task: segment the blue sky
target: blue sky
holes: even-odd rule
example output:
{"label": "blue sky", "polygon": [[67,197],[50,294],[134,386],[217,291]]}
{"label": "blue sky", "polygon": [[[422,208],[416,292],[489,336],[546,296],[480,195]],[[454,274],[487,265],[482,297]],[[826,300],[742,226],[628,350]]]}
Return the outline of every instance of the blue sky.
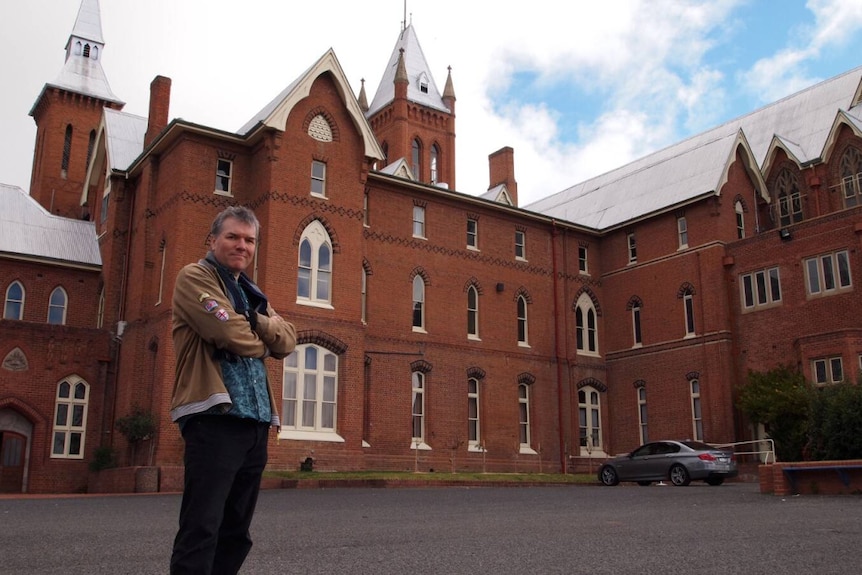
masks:
{"label": "blue sky", "polygon": [[[407,0],[407,11],[438,87],[442,89],[450,65],[456,93],[457,191],[479,196],[488,188],[488,155],[507,145],[513,147],[521,206],[532,202],[862,64],[862,0],[639,0],[495,2],[488,0]],[[102,24],[106,44],[102,62],[113,92],[126,102],[125,112],[146,116],[150,81],[158,74],[173,80],[170,116],[234,132],[329,48],[334,50],[356,94],[363,78],[370,102],[397,38],[404,12],[404,0],[376,0],[374,10],[354,0],[321,0],[307,4],[271,0],[149,0],[145,3],[101,0]],[[0,59],[3,105],[0,109],[0,182],[28,188],[35,134],[34,120],[27,115],[44,83],[52,81],[62,67],[65,43],[73,26],[81,0],[30,0],[5,4],[0,13],[0,39],[19,48]]]}

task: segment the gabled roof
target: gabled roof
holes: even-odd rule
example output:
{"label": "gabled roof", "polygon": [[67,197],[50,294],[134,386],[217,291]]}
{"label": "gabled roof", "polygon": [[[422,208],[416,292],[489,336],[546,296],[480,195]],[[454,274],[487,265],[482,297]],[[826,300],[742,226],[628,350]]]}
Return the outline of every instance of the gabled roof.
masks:
{"label": "gabled roof", "polygon": [[37,258],[76,266],[97,267],[101,266],[101,258],[94,223],[52,215],[19,187],[0,184],[0,256],[32,259]]}
{"label": "gabled roof", "polygon": [[[718,194],[740,145],[751,162],[747,167],[757,173],[768,166],[770,153],[781,147],[801,164],[821,160],[838,111],[851,108],[858,99],[862,71],[860,67],[785,98],[765,107],[630,163],[526,206],[530,210],[601,230],[711,194]],[[763,186],[761,174],[754,174],[757,187]]]}
{"label": "gabled roof", "polygon": [[93,158],[89,166],[82,192],[81,203],[86,202],[89,185],[96,182],[101,174],[93,171],[105,172],[105,163],[108,171],[126,172],[144,150],[144,141],[148,123],[146,118],[108,108],[104,108],[93,151]]}
{"label": "gabled roof", "polygon": [[[369,117],[394,100],[394,84],[399,56],[403,48],[404,59],[408,80],[407,99],[431,108],[447,112],[452,112],[445,104],[437,88],[412,24],[402,30],[380,82],[376,93],[366,114]],[[421,86],[426,86],[428,92],[423,92]]]}
{"label": "gabled roof", "polygon": [[386,174],[407,179],[413,181],[417,181],[405,158],[402,157],[381,169],[380,172]]}
{"label": "gabled roof", "polygon": [[500,184],[491,188],[485,193],[479,196],[484,199],[512,206],[514,205],[506,185],[504,184]]}
{"label": "gabled roof", "polygon": [[384,155],[352,91],[333,50],[329,49],[317,62],[304,72],[243,126],[237,131],[239,135],[248,136],[259,126],[268,126],[284,131],[288,117],[296,103],[309,95],[313,82],[322,74],[328,72],[333,75],[341,97],[365,143],[365,156],[382,160]]}

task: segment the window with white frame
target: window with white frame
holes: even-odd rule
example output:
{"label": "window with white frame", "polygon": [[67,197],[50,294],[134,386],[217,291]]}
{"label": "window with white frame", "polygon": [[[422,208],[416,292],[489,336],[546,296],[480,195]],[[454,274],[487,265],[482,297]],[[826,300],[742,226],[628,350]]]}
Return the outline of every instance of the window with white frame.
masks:
{"label": "window with white frame", "polygon": [[810,296],[829,295],[848,289],[852,287],[849,255],[847,250],[837,251],[804,260],[807,290]]}
{"label": "window with white frame", "polygon": [[22,320],[23,316],[25,296],[25,291],[22,283],[16,280],[9,285],[6,290],[4,311],[3,318],[13,320]]}
{"label": "window with white frame", "polygon": [[768,307],[781,302],[781,298],[780,276],[778,266],[741,275],[741,280],[740,285],[743,307],[748,310],[763,307]]}
{"label": "window with white frame", "polygon": [[417,274],[414,278],[412,284],[412,298],[413,302],[412,313],[412,327],[413,331],[425,332],[425,283],[423,278]]}
{"label": "window with white frame", "polygon": [[588,455],[602,450],[601,423],[601,405],[599,391],[589,386],[585,386],[578,390],[579,434],[580,455]]}
{"label": "window with white frame", "polygon": [[361,321],[366,324],[367,321],[367,292],[368,272],[363,267],[361,278]]}
{"label": "window with white frame", "polygon": [[526,232],[521,230],[515,230],[515,255],[516,259],[521,260],[526,260]]}
{"label": "window with white frame", "polygon": [[411,164],[413,175],[416,180],[420,180],[421,176],[421,146],[420,142],[415,138],[412,143],[411,156],[412,163]]}
{"label": "window with white frame", "polygon": [[687,221],[685,217],[677,217],[678,243],[678,248],[683,249],[688,247],[688,238]]}
{"label": "window with white frame", "polygon": [[598,354],[597,319],[597,315],[591,298],[586,294],[582,294],[578,299],[575,310],[576,320],[576,345],[578,352],[589,354]]}
{"label": "window with white frame", "polygon": [[862,154],[857,148],[850,146],[841,157],[840,170],[842,182],[842,191],[844,202],[844,207],[849,208],[862,204]]}
{"label": "window with white frame", "polygon": [[530,410],[530,390],[528,384],[520,383],[518,387],[519,415],[519,439],[521,451],[522,450],[531,448]]}
{"label": "window with white frame", "polygon": [[308,225],[301,235],[298,258],[297,285],[297,303],[307,304],[330,307],[331,299],[332,264],[332,246],[329,234],[321,223],[317,219]]}
{"label": "window with white frame", "polygon": [[479,332],[478,328],[479,318],[479,314],[478,291],[475,286],[470,285],[467,289],[467,334],[469,339],[479,339]]}
{"label": "window with white frame", "polygon": [[588,248],[585,246],[579,246],[578,251],[578,256],[579,272],[584,274],[588,274]]}
{"label": "window with white frame", "polygon": [[522,295],[518,295],[516,304],[517,312],[517,324],[518,344],[521,346],[528,346],[529,342],[528,333],[528,327],[527,304],[526,298]]}
{"label": "window with white frame", "polygon": [[634,233],[628,233],[627,236],[628,260],[628,263],[637,263],[637,256],[636,239]]}
{"label": "window with white frame", "polygon": [[62,287],[57,287],[50,293],[47,322],[54,325],[63,325],[66,323],[67,303],[68,300],[66,292]]}
{"label": "window with white frame", "polygon": [[413,237],[425,239],[426,238],[425,219],[425,208],[422,206],[414,205],[413,210]]}
{"label": "window with white frame", "polygon": [[776,194],[778,199],[779,219],[780,224],[782,227],[803,221],[802,197],[796,175],[789,170],[785,169],[780,173],[776,182]]}
{"label": "window with white frame", "polygon": [[311,166],[311,171],[310,190],[312,195],[325,198],[326,196],[326,165],[324,162],[313,160]]}
{"label": "window with white frame", "polygon": [[282,417],[282,431],[305,432],[308,439],[337,440],[331,437],[336,433],[338,386],[338,356],[324,347],[313,344],[302,344],[296,346],[295,350],[283,360]]}
{"label": "window with white frame", "polygon": [[695,322],[693,298],[693,290],[690,289],[686,289],[683,294],[682,300],[683,298],[685,321],[685,333],[686,337],[695,335]]}
{"label": "window with white frame", "polygon": [[478,250],[478,221],[472,218],[468,218],[467,221],[466,237],[467,245],[466,243],[468,249]]}
{"label": "window with white frame", "polygon": [[217,159],[217,169],[215,181],[215,193],[222,195],[231,195],[232,161],[225,159]]}
{"label": "window with white frame", "polygon": [[701,395],[699,381],[698,379],[691,379],[690,382],[693,432],[695,441],[703,441],[703,425],[701,407]]}
{"label": "window with white frame", "polygon": [[844,380],[842,356],[835,356],[833,357],[823,358],[817,359],[812,362],[812,372],[814,376],[814,382],[819,385],[839,383]]}
{"label": "window with white frame", "polygon": [[736,201],[734,206],[736,222],[737,235],[737,239],[741,239],[745,238],[744,208],[741,201]]}
{"label": "window with white frame", "polygon": [[78,376],[70,376],[59,383],[56,392],[51,454],[52,458],[82,459],[84,455],[89,392],[89,385]]}
{"label": "window with white frame", "polygon": [[439,148],[435,143],[431,148],[430,161],[430,165],[431,183],[434,184],[438,183],[439,178],[438,165],[439,157],[440,153]]}
{"label": "window with white frame", "polygon": [[640,443],[644,444],[649,442],[648,429],[647,402],[647,397],[646,390],[644,386],[637,387],[639,423],[640,437]]}
{"label": "window with white frame", "polygon": [[421,444],[425,442],[425,374],[415,370],[412,374],[412,444]]}
{"label": "window with white frame", "polygon": [[633,346],[637,347],[642,345],[642,337],[641,314],[641,308],[639,303],[635,302],[631,308],[633,327]]}
{"label": "window with white frame", "polygon": [[479,383],[478,379],[471,377],[468,381],[468,449],[475,450],[482,450],[482,440],[480,422],[480,396]]}

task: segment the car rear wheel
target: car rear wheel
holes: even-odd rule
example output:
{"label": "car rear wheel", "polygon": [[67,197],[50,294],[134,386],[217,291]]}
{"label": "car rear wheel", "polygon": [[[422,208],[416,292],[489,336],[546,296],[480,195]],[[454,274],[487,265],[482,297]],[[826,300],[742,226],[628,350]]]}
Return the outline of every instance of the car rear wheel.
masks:
{"label": "car rear wheel", "polygon": [[619,482],[619,478],[617,473],[614,468],[609,466],[604,466],[600,471],[600,479],[603,484],[607,486],[616,486]]}
{"label": "car rear wheel", "polygon": [[684,466],[677,464],[670,469],[670,480],[674,486],[685,486],[689,485],[691,480],[690,475],[686,468]]}
{"label": "car rear wheel", "polygon": [[641,486],[647,486],[651,485],[652,482],[650,481],[638,481],[637,484]]}
{"label": "car rear wheel", "polygon": [[711,486],[717,486],[722,485],[724,481],[724,477],[712,477],[714,478],[710,478],[706,479],[706,483]]}

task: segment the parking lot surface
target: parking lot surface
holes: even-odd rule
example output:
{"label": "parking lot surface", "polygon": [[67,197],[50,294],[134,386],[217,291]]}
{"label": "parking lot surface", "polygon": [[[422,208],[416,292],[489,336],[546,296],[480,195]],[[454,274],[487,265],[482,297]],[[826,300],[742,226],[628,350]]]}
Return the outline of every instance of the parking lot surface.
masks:
{"label": "parking lot surface", "polygon": [[[518,573],[601,574],[843,574],[860,572],[858,545],[862,538],[862,496],[818,496],[780,497],[760,494],[756,483],[730,483],[716,488],[698,484],[680,488],[669,486],[600,486],[421,488],[385,489],[359,488],[263,490],[252,530],[255,545],[241,573],[252,575],[309,574],[514,574]],[[177,494],[0,498],[0,571],[3,575],[166,574],[180,500]]]}

